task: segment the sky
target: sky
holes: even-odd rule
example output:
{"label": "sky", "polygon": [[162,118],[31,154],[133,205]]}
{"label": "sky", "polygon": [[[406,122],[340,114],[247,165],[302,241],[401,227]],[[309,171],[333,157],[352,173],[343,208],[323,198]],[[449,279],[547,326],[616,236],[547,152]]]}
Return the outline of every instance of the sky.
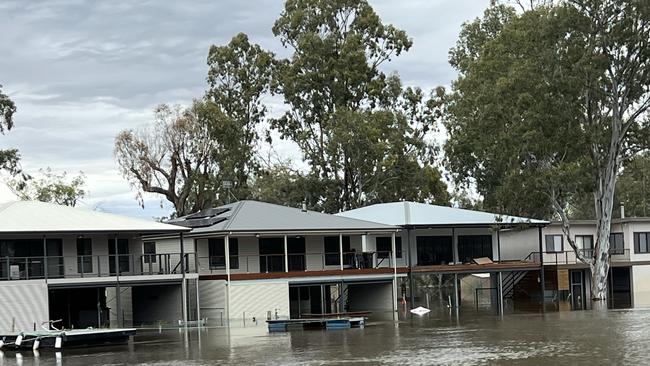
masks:
{"label": "sky", "polygon": [[[96,210],[144,218],[168,216],[172,208],[155,195],[145,195],[144,208],[135,200],[136,192],[121,175],[113,155],[114,138],[120,130],[142,127],[152,121],[154,107],[160,103],[189,104],[193,98],[202,96],[206,88],[206,59],[209,46],[226,44],[237,33],[246,32],[251,40],[283,57],[290,55],[270,30],[283,8],[282,0],[233,0],[149,1],[122,0],[104,1],[52,0],[45,1],[1,0],[0,5],[0,84],[17,106],[14,129],[0,137],[0,149],[18,148],[22,157],[22,167],[28,173],[38,173],[39,169],[49,167],[54,171],[85,174],[88,194],[80,204]],[[456,42],[461,25],[481,15],[490,0],[369,0],[383,21],[404,29],[414,42],[412,49],[385,66],[383,71],[399,73],[404,83],[428,89],[449,84],[457,75],[448,63],[448,51]],[[281,158],[289,158],[300,164],[301,156],[293,144],[275,139],[273,149]],[[272,100],[270,107],[270,116],[280,114],[286,107]],[[5,188],[0,187],[0,198],[9,194]],[[268,151],[271,146],[260,146],[261,151]]]}

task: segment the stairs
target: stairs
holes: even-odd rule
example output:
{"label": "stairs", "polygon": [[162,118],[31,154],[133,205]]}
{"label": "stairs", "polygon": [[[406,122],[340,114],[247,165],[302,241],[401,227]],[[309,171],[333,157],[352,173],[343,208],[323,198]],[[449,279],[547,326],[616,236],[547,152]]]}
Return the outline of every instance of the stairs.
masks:
{"label": "stairs", "polygon": [[[512,272],[508,272],[505,276],[502,277],[503,284],[502,286],[503,292],[503,297],[512,299],[514,297],[516,286],[525,278],[529,277],[530,273],[536,273],[531,271],[516,271]],[[536,282],[537,278],[535,274],[534,279]],[[528,280],[524,282],[529,282]]]}

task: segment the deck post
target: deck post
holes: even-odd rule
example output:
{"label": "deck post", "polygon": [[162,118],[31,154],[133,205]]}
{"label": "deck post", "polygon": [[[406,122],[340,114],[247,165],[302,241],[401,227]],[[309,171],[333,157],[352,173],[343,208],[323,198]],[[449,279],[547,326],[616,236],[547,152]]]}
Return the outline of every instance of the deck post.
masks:
{"label": "deck post", "polygon": [[114,259],[114,270],[116,274],[116,318],[118,327],[123,327],[123,319],[121,305],[121,289],[119,277],[120,274],[118,248],[118,243],[117,234],[115,234],[114,239],[114,248],[115,252]]}
{"label": "deck post", "polygon": [[44,256],[43,254],[44,275],[45,283],[47,283],[48,275],[48,269],[47,250],[47,246],[46,237],[44,234],[43,239],[43,248]]}
{"label": "deck post", "polygon": [[343,235],[341,234],[339,234],[339,254],[340,264],[340,268],[341,272],[344,268],[343,259]]}
{"label": "deck post", "polygon": [[409,300],[410,304],[409,305],[410,309],[414,309],[414,282],[412,270],[413,269],[412,262],[412,254],[410,240],[410,233],[411,235],[410,229],[406,229],[406,238],[407,258],[408,262],[407,264],[409,269],[408,273],[409,287]]}
{"label": "deck post", "polygon": [[498,272],[498,293],[499,311],[499,315],[504,316],[503,295],[502,276],[502,272]]}
{"label": "deck post", "polygon": [[288,259],[288,240],[287,235],[284,235],[284,260],[285,272],[289,272]]}
{"label": "deck post", "polygon": [[185,262],[184,241],[184,236],[183,232],[179,232],[180,252],[180,267],[182,276],[181,277],[181,294],[182,300],[181,305],[182,315],[184,326],[187,326],[188,315],[187,304],[187,291]]}
{"label": "deck post", "polygon": [[540,281],[541,293],[542,313],[546,312],[545,311],[545,291],[544,264],[543,239],[542,228],[540,225],[538,228],[538,239],[540,258]]}
{"label": "deck post", "polygon": [[459,309],[459,305],[458,288],[458,274],[455,273],[454,276],[454,307],[455,309]]}
{"label": "deck post", "polygon": [[452,244],[453,258],[454,264],[457,264],[459,262],[458,243],[457,238],[455,233],[455,229],[456,228],[452,227]]}
{"label": "deck post", "polygon": [[497,253],[498,259],[497,259],[500,263],[501,259],[501,253],[500,238],[500,234],[501,226],[499,226],[498,225],[496,234],[497,240]]}
{"label": "deck post", "polygon": [[[225,246],[224,250],[225,256],[226,274],[227,278],[226,289],[226,310],[225,308],[226,316],[226,321],[229,328],[230,322],[229,312],[230,302],[229,304],[230,298],[230,286],[231,282],[230,271],[229,245],[229,235],[226,235],[224,239],[224,246]],[[268,267],[268,262],[267,265]]]}
{"label": "deck post", "polygon": [[393,294],[394,292],[393,301],[393,311],[396,312],[398,311],[398,298],[397,277],[396,254],[396,234],[394,230],[391,234],[391,252],[393,272]]}

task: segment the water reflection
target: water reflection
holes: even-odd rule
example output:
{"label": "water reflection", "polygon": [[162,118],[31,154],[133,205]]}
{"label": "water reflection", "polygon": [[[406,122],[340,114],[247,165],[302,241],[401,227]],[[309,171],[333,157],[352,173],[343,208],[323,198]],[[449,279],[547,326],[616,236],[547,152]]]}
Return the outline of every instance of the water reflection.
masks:
{"label": "water reflection", "polygon": [[130,345],[84,349],[69,349],[59,352],[43,349],[36,358],[32,352],[17,353],[5,350],[0,356],[0,365],[51,365],[131,364],[152,365],[203,365],[226,364],[262,365],[273,364],[298,365],[321,364],[329,365],[347,363],[361,364],[468,365],[502,364],[509,365],[540,365],[647,364],[646,354],[650,346],[650,331],[646,328],[650,321],[650,311],[628,310],[599,312],[559,312],[542,314],[521,314],[498,316],[473,313],[437,312],[421,317],[406,317],[398,323],[384,319],[371,319],[366,328],[335,331],[296,331],[285,333],[269,334],[263,324],[242,328],[222,328],[179,330],[141,330]]}

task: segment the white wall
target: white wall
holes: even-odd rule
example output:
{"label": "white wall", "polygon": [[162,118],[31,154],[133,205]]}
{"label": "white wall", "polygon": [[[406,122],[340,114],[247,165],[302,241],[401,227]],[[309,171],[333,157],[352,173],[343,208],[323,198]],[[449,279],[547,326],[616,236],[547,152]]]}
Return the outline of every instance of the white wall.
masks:
{"label": "white wall", "polygon": [[32,330],[35,322],[39,328],[41,323],[49,320],[48,295],[48,290],[44,280],[23,280],[19,281],[14,281],[0,282],[0,332],[12,332],[12,321],[15,326],[14,331],[28,330]]}
{"label": "white wall", "polygon": [[632,267],[632,290],[633,304],[635,308],[646,308],[650,307],[650,265],[636,265]]}
{"label": "white wall", "polygon": [[247,322],[254,317],[260,322],[267,319],[267,312],[271,311],[272,317],[275,317],[276,309],[280,318],[289,318],[289,288],[288,281],[283,281],[232,282],[230,286],[229,295],[229,311],[230,323],[235,325],[245,317]]}
{"label": "white wall", "polygon": [[222,325],[221,321],[226,319],[226,281],[222,280],[199,280],[199,292],[200,314],[201,318],[207,318],[210,325]]}

